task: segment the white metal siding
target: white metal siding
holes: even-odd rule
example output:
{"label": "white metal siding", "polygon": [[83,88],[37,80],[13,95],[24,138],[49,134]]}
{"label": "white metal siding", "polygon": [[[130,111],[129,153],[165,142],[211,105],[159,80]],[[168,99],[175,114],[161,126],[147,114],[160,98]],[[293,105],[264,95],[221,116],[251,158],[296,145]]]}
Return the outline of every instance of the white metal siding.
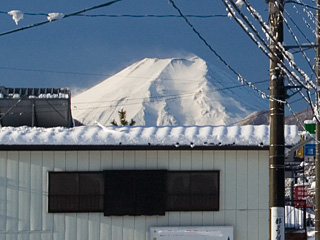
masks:
{"label": "white metal siding", "polygon": [[[268,151],[188,151],[60,151],[20,151],[0,151],[0,239],[7,240],[97,240],[149,240],[149,227],[154,226],[186,226],[190,225],[203,226],[213,226],[230,225],[234,227],[234,239],[243,240],[264,240],[269,238],[269,200]],[[220,211],[214,212],[167,212],[165,216],[109,217],[104,217],[102,213],[87,213],[51,214],[47,213],[48,197],[48,171],[95,171],[107,169],[157,169],[180,170],[220,170]]]}

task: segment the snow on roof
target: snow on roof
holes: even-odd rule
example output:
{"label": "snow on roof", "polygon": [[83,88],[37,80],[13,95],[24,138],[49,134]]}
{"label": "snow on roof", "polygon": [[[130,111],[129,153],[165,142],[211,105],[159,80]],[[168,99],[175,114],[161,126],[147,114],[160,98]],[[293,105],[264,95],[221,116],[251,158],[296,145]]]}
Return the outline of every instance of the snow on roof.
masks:
{"label": "snow on roof", "polygon": [[[83,126],[71,128],[56,127],[54,128],[33,128],[24,126],[20,127],[2,127],[0,130],[0,145],[129,145],[147,145],[168,146],[177,145],[200,146],[215,145],[222,146],[226,145],[247,146],[264,146],[269,145],[269,126],[265,125],[231,126],[233,127],[220,126],[216,127],[212,126],[162,126],[148,127],[142,126],[122,127],[110,126],[106,127],[98,126]],[[285,126],[285,137],[286,145],[292,145],[297,143],[300,139],[296,125]]]}

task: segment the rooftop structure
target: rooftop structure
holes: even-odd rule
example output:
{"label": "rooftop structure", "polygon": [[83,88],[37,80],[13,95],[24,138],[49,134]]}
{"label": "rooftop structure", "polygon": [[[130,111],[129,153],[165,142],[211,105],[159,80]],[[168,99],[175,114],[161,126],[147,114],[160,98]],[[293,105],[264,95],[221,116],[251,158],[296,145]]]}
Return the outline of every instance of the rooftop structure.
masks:
{"label": "rooftop structure", "polygon": [[60,126],[67,127],[72,127],[73,125],[70,106],[71,96],[70,90],[66,88],[10,88],[0,87],[0,125],[5,126],[20,127],[18,126],[45,127],[47,128]]}

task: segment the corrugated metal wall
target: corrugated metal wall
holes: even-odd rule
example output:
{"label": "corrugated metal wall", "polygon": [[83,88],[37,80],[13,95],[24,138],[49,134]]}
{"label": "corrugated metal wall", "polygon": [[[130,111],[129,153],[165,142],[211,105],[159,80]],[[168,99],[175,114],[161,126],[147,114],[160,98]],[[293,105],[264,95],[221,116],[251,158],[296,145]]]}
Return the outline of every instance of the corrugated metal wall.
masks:
{"label": "corrugated metal wall", "polygon": [[[234,227],[235,240],[264,240],[269,238],[269,200],[268,151],[78,151],[56,152],[46,151],[4,152],[0,153],[0,240],[100,240],[149,240],[149,226],[215,226],[230,225]],[[163,216],[115,217],[104,217],[103,213],[53,214],[47,213],[48,190],[47,185],[47,177],[48,171],[93,171],[107,169],[156,169],[179,170],[220,170],[220,212],[170,212]]]}

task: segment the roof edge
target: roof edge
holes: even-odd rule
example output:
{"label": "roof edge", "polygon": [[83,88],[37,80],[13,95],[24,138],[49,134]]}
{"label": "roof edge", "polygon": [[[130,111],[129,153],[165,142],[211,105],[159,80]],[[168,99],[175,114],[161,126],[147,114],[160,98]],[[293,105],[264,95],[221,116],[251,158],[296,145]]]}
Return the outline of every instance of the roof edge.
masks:
{"label": "roof edge", "polygon": [[197,146],[183,145],[179,146],[169,145],[165,146],[161,145],[0,145],[0,151],[130,151],[163,150],[169,150],[173,151],[186,150],[243,150],[269,150],[269,146],[249,146],[231,145],[217,146],[219,145]]}

